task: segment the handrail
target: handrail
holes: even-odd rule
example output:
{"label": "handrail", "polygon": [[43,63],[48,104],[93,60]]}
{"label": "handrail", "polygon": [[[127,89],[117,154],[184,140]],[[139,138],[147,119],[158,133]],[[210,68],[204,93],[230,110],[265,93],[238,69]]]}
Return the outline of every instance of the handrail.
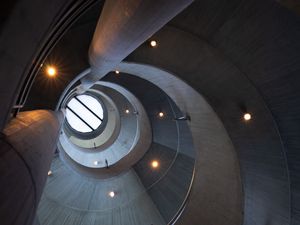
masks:
{"label": "handrail", "polygon": [[173,218],[168,224],[169,225],[175,225],[175,224],[178,220],[185,209],[185,208],[190,197],[191,188],[192,188],[194,180],[195,174],[195,168],[194,166],[193,171],[192,178],[190,184],[190,185],[185,198],[181,206],[178,210],[176,214],[175,214]]}
{"label": "handrail", "polygon": [[44,38],[44,42],[42,43],[40,48],[37,52],[33,58],[33,63],[28,68],[24,79],[21,87],[15,104],[13,107],[14,113],[12,114],[16,115],[24,106],[36,76],[42,65],[44,60],[55,45],[62,37],[65,33],[75,22],[77,18],[93,6],[98,0],[74,0],[65,8],[61,14],[61,18],[57,20],[57,22],[53,27],[48,35]]}
{"label": "handrail", "polygon": [[[56,107],[56,110],[59,110],[60,108],[72,92],[70,88],[75,88],[73,91],[77,88],[73,86],[78,82],[81,78],[90,73],[91,69],[89,67],[74,78],[65,89],[63,93],[60,98]],[[169,225],[174,225],[179,218],[183,212],[186,206],[190,196],[191,189],[193,184],[195,173],[195,166],[194,166],[190,182],[186,193],[183,200],[175,214],[172,218],[168,224]],[[179,121],[175,120],[178,137],[177,145],[176,150],[176,154],[173,159],[169,167],[168,168],[160,178],[150,185],[151,186],[146,187],[145,193],[151,189],[168,175],[168,173],[175,162],[177,158],[179,152],[180,142],[180,129],[178,124],[180,123]],[[168,95],[167,100],[169,105],[172,111],[172,115],[175,119],[176,117],[176,113],[169,97]],[[131,200],[132,201],[136,200],[135,199],[135,198]],[[79,209],[72,208],[72,209],[77,210]],[[97,210],[93,211],[97,213]]]}

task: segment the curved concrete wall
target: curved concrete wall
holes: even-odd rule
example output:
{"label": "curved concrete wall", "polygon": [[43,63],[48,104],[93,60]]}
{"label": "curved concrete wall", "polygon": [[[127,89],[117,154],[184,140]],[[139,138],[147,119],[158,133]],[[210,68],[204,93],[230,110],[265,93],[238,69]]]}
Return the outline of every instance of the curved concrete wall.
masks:
{"label": "curved concrete wall", "polygon": [[56,142],[61,124],[62,117],[53,112],[40,110],[20,113],[17,118],[12,119],[6,127],[3,135],[0,140],[1,145],[0,149],[1,153],[0,200],[0,208],[1,224],[8,225],[17,225],[21,224],[28,225],[32,224],[35,214],[46,180],[48,172],[56,146]]}
{"label": "curved concrete wall", "polygon": [[[78,222],[81,218],[83,224],[95,221],[99,222],[98,218],[102,218],[101,222],[111,223],[108,219],[113,214],[114,222],[119,220],[125,224],[148,223],[155,221],[155,223],[167,224],[176,214],[186,198],[192,179],[194,166],[193,153],[193,149],[192,140],[188,130],[185,130],[183,126],[187,121],[174,121],[175,113],[180,114],[174,103],[172,103],[168,96],[152,84],[146,81],[139,83],[134,80],[129,80],[125,77],[128,83],[135,82],[137,88],[142,87],[146,88],[148,97],[142,98],[145,108],[150,119],[153,131],[154,140],[158,143],[153,143],[143,159],[138,162],[134,169],[124,172],[118,176],[103,180],[91,179],[77,175],[67,167],[57,158],[53,163],[52,169],[53,175],[49,177],[45,192],[39,208],[39,215],[40,221],[46,224],[54,224],[64,220],[67,225],[76,219],[76,213],[84,216],[78,217]],[[116,199],[111,200],[106,196],[111,188],[116,188]],[[159,160],[160,165],[158,170],[152,170],[150,164],[153,159]],[[157,115],[159,107],[165,112],[165,118],[159,119]],[[112,83],[102,82],[101,83],[115,88],[120,90],[120,86]],[[106,88],[98,88],[107,94],[114,98],[113,91],[107,91]],[[118,107],[123,108],[124,101],[119,100]],[[136,219],[132,220],[130,215],[139,215]],[[188,132],[181,137],[181,131]],[[146,82],[149,86],[141,85]],[[52,219],[51,215],[58,215]],[[142,112],[138,110],[140,117]],[[157,221],[157,215],[161,222]],[[156,210],[158,214],[153,214]],[[122,89],[127,87],[125,84]]]}
{"label": "curved concrete wall", "polygon": [[[170,22],[170,26],[155,36],[159,42],[159,48],[152,49],[144,45],[128,59],[151,64],[168,70],[180,77],[205,96],[224,124],[238,153],[242,170],[243,183],[245,191],[245,217],[244,221],[245,225],[260,224],[296,224],[300,223],[299,208],[299,141],[300,137],[299,124],[299,65],[299,16],[283,7],[274,0],[261,1],[255,0],[244,1],[238,0],[229,1],[221,0],[212,1],[202,0],[195,2],[180,15]],[[29,28],[21,24],[28,20],[7,21],[6,26],[1,34],[1,48],[5,54],[1,66],[2,74],[9,74],[9,78],[4,75],[1,89],[5,93],[1,96],[2,106],[6,108],[1,112],[7,117],[13,96],[16,90],[15,86],[27,64],[31,61],[31,56],[36,50],[43,33],[48,28],[55,14],[50,10],[52,17],[37,8],[48,7],[44,4],[32,3],[30,4],[20,4],[13,14],[18,17],[18,10],[34,7],[35,13],[25,13],[32,24],[41,24],[42,32],[35,32],[36,38],[29,37],[20,42],[20,35],[14,35],[15,27],[19,27],[18,34],[24,34]],[[93,26],[78,23],[76,31],[69,33],[60,46],[60,55],[72,56],[72,65],[78,69],[78,65],[85,64],[77,72],[67,74],[76,74],[86,67],[86,57],[76,57],[86,55],[90,37],[81,34],[93,33]],[[58,100],[54,97],[61,95],[54,89],[49,96],[49,89],[41,93],[40,83],[35,89],[32,96],[39,96],[39,100],[32,101],[40,106],[49,107],[54,106]],[[240,118],[242,113],[241,105],[245,105],[254,116],[254,122],[247,126],[242,125]],[[11,56],[9,49],[18,49],[12,51],[22,53]],[[61,0],[59,4],[51,2],[57,13]],[[198,215],[190,213],[187,218],[192,218]]]}
{"label": "curved concrete wall", "polygon": [[[218,1],[209,7],[208,1],[198,1],[185,12],[174,20],[166,27],[156,34],[154,38],[160,43],[160,47],[153,50],[144,45],[127,59],[155,65],[173,72],[192,86],[206,97],[223,122],[238,152],[240,160],[245,196],[245,211],[244,224],[294,224],[298,219],[298,182],[297,164],[298,155],[295,151],[300,147],[293,140],[298,140],[299,129],[297,116],[299,109],[294,102],[299,98],[299,80],[295,74],[299,69],[299,56],[298,45],[295,41],[299,36],[299,17],[273,1],[249,1],[245,2],[235,1],[229,4],[224,1]],[[241,119],[244,107],[254,115],[253,121],[248,126],[244,126]]]}
{"label": "curved concrete wall", "polygon": [[171,98],[181,111],[186,112],[190,115],[191,119],[189,125],[193,139],[193,142],[196,153],[196,160],[194,181],[187,206],[179,223],[186,224],[198,224],[200,220],[204,224],[225,225],[242,224],[242,189],[240,177],[240,169],[235,150],[229,137],[222,123],[206,100],[197,92],[180,79],[167,72],[151,66],[125,62],[119,64],[120,71],[126,73],[134,75],[151,82],[163,90]]}
{"label": "curved concrete wall", "polygon": [[[0,67],[0,90],[0,103],[1,107],[0,116],[0,130],[3,129],[10,115],[10,113],[17,99],[17,94],[19,93],[28,72],[29,68],[35,64],[36,57],[47,40],[46,40],[53,30],[52,30],[62,17],[68,12],[68,8],[73,1],[71,0],[57,0],[49,2],[32,1],[30,4],[25,0],[19,0],[9,4],[11,6],[9,15],[5,19],[5,23],[1,24],[0,43],[1,43],[0,50],[1,54]],[[1,14],[5,16],[7,12],[2,12],[1,8]],[[4,9],[8,10],[5,6]]]}
{"label": "curved concrete wall", "polygon": [[[137,98],[127,90],[120,86],[109,82],[97,82],[91,91],[97,93],[101,94],[111,101],[114,110],[109,114],[116,113],[121,123],[120,126],[120,131],[116,139],[111,145],[103,146],[93,149],[82,149],[78,146],[68,143],[70,142],[64,133],[61,134],[58,146],[62,154],[63,160],[77,170],[94,177],[105,178],[117,175],[129,169],[143,156],[150,146],[152,139],[151,129],[148,117],[143,107]],[[108,161],[109,167],[107,169],[104,159]],[[99,165],[94,165],[95,160],[99,161]],[[129,109],[129,113],[126,113],[125,109]],[[108,128],[107,126],[104,131]]]}
{"label": "curved concrete wall", "polygon": [[[119,176],[108,179],[103,182],[103,180],[87,178],[77,174],[71,170],[57,157],[53,162],[51,169],[54,174],[48,178],[47,184],[40,203],[37,215],[39,222],[44,225],[57,225],[63,223],[66,225],[71,225],[75,224],[82,225],[94,225],[98,224],[113,225],[132,225],[151,224],[164,225],[163,219],[144,188],[135,172],[130,170]],[[108,194],[111,190],[115,192],[115,198],[110,198]]]}
{"label": "curved concrete wall", "polygon": [[[171,71],[175,71],[178,76],[186,81],[193,87],[206,97],[223,122],[237,151],[240,159],[241,173],[243,181],[244,197],[244,224],[251,224],[256,223],[261,224],[272,221],[272,224],[288,224],[289,218],[290,197],[289,194],[289,179],[287,171],[285,157],[276,125],[273,123],[272,116],[266,107],[263,100],[255,88],[237,67],[225,58],[214,48],[206,42],[191,34],[171,27],[167,27],[155,36],[157,39],[164,43],[160,48],[150,54],[145,53],[146,48],[142,48],[133,55],[131,60],[157,65]],[[253,114],[253,122],[246,127],[242,120],[243,106]],[[190,57],[198,60],[182,60],[181,57],[186,58]],[[175,49],[173,47],[178,41],[182,44]],[[174,42],[169,40],[169,36],[174,36]],[[173,54],[164,54],[172,50]],[[249,215],[257,215],[256,218]],[[272,155],[272,160],[268,157]]]}
{"label": "curved concrete wall", "polygon": [[[150,119],[153,135],[153,142],[150,148],[142,159],[133,167],[144,186],[148,191],[149,195],[159,210],[166,223],[169,223],[177,214],[189,193],[189,189],[192,184],[195,160],[195,152],[192,137],[188,125],[188,121],[183,121],[175,120],[175,118],[181,117],[184,113],[180,111],[174,102],[160,89],[148,81],[127,74],[121,73],[121,75],[116,77],[113,73],[105,78],[122,86],[131,91],[141,102],[144,106]],[[150,165],[153,160],[158,160],[159,164],[159,169],[153,169]],[[158,115],[160,111],[164,112],[164,117],[160,118]]]}

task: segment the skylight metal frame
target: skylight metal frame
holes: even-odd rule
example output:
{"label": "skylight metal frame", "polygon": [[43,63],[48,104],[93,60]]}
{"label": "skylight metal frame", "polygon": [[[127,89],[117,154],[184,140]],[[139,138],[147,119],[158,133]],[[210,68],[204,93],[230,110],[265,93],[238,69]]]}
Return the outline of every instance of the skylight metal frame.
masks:
{"label": "skylight metal frame", "polygon": [[[69,96],[67,101],[64,104],[64,108],[65,108],[70,111],[73,115],[71,115],[75,117],[82,122],[82,125],[87,126],[85,127],[91,131],[83,132],[82,132],[78,130],[72,126],[71,125],[67,118],[64,124],[64,129],[68,136],[76,136],[77,138],[84,139],[89,139],[97,136],[101,133],[102,133],[106,126],[107,122],[107,110],[105,106],[101,100],[101,97],[96,94],[88,92],[87,92],[82,95],[86,95],[96,100],[101,106],[102,113],[99,115],[93,109],[81,99],[79,99],[81,95],[77,95],[75,92]],[[75,102],[76,100],[76,104],[80,104],[80,106],[84,107],[84,109],[88,111],[90,115],[91,115],[101,123],[98,127],[92,126],[95,124],[90,124],[83,116],[77,113],[76,112],[73,108],[68,105],[73,98]]]}

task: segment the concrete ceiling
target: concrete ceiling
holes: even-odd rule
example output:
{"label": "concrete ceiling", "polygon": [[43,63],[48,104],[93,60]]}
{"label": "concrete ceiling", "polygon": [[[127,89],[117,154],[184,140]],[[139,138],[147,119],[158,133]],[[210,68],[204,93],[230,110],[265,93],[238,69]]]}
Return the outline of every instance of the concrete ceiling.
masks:
{"label": "concrete ceiling", "polygon": [[[300,18],[297,13],[272,0],[261,1],[255,0],[244,1],[240,0],[227,1],[223,0],[198,0],[153,36],[159,43],[158,48],[152,49],[146,43],[142,45],[125,60],[129,61],[143,63],[155,66],[171,72],[194,88],[198,92],[205,97],[221,120],[232,141],[239,160],[244,194],[243,225],[295,225],[300,223],[300,90],[300,28]],[[20,1],[19,10],[23,8],[28,22],[39,29],[32,32],[23,24],[27,21],[16,16],[16,21],[9,19],[3,24],[11,23],[15,26],[2,26],[0,38],[2,56],[0,67],[1,74],[11,74],[11,76],[1,76],[1,106],[8,106],[2,110],[1,118],[6,118],[12,104],[15,91],[21,86],[12,80],[22,80],[22,76],[31,63],[45,34],[55,19],[55,15],[60,15],[60,9],[72,1],[61,1],[23,6],[25,1]],[[63,89],[76,75],[87,67],[87,52],[99,10],[92,9],[67,32],[53,50],[47,60],[57,60],[67,67],[64,68],[65,79],[61,80],[59,87],[56,83],[44,84],[42,70],[38,75],[27,102],[26,109],[41,108],[54,108]],[[196,206],[186,210],[177,224],[199,224],[200,214]],[[253,115],[253,120],[246,124],[240,119],[245,109]],[[204,225],[223,223],[216,220],[212,211]],[[50,9],[46,15],[35,9],[43,9],[48,3]],[[21,42],[20,35],[15,35],[17,26],[18,34],[23,33]],[[5,86],[6,82],[13,86]]]}

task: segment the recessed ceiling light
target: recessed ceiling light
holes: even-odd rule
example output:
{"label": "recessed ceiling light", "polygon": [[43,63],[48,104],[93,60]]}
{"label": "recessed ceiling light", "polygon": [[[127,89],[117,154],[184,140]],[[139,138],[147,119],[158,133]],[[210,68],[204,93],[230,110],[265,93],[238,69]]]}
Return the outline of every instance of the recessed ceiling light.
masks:
{"label": "recessed ceiling light", "polygon": [[152,47],[156,47],[157,46],[157,42],[154,40],[150,41],[151,48]]}
{"label": "recessed ceiling light", "polygon": [[115,196],[115,192],[114,191],[110,191],[108,195],[112,198],[116,197]]}
{"label": "recessed ceiling light", "polygon": [[55,67],[51,66],[48,66],[47,69],[47,73],[49,77],[55,77],[57,75],[57,71]]}
{"label": "recessed ceiling light", "polygon": [[152,168],[158,168],[159,166],[159,162],[157,160],[153,160],[151,163]]}
{"label": "recessed ceiling light", "polygon": [[164,116],[164,113],[163,112],[159,112],[158,116],[161,118],[165,117]]}
{"label": "recessed ceiling light", "polygon": [[252,117],[250,113],[245,113],[243,117],[245,121],[247,121],[251,120]]}

